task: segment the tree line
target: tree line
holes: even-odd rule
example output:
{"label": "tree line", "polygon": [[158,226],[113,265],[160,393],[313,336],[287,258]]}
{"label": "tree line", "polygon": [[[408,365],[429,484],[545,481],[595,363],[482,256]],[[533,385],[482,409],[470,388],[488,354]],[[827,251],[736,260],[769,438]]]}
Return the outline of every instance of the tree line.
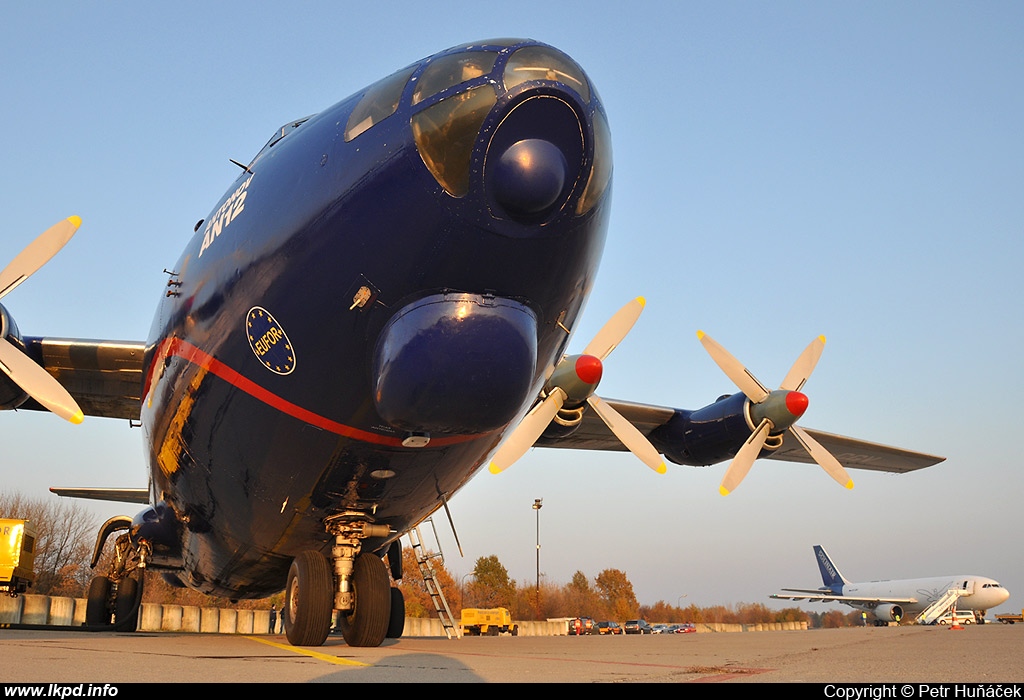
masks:
{"label": "tree line", "polygon": [[[659,623],[706,623],[751,624],[775,622],[807,622],[809,627],[838,627],[860,625],[860,612],[827,611],[822,613],[808,612],[796,607],[774,610],[760,603],[746,603],[700,607],[693,605],[681,607],[662,601],[649,605],[639,603],[626,573],[614,568],[605,569],[592,578],[577,570],[567,584],[556,584],[548,581],[515,583],[496,555],[477,558],[473,571],[456,582],[437,554],[428,552],[427,556],[436,581],[444,595],[456,620],[463,608],[483,608],[506,607],[515,620],[541,620],[558,618],[591,617],[597,620],[615,620],[643,619]],[[403,580],[398,584],[405,597],[407,617],[434,617],[436,612],[412,549],[403,548]]]}

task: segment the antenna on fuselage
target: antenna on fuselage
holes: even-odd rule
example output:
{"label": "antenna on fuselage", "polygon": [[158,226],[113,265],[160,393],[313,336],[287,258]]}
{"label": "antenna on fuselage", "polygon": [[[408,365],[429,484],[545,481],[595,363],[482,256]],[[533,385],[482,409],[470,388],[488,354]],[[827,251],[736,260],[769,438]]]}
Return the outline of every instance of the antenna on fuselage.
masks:
{"label": "antenna on fuselage", "polygon": [[229,161],[242,169],[246,172],[250,174],[254,174],[252,170],[248,166],[241,163],[233,159],[229,159]]}

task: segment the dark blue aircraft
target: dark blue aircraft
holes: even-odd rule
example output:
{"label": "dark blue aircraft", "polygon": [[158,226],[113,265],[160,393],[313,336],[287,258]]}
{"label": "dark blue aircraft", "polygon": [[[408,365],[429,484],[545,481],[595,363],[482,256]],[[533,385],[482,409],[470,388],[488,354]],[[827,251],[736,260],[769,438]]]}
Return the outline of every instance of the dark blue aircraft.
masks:
{"label": "dark blue aircraft", "polygon": [[[399,537],[438,509],[483,466],[501,472],[532,446],[631,451],[656,471],[665,471],[664,459],[688,466],[732,460],[721,491],[733,491],[757,457],[817,463],[843,485],[853,486],[843,466],[905,473],[943,459],[798,428],[794,423],[808,406],[801,389],[823,348],[823,337],[810,343],[778,390],[767,389],[709,337],[699,334],[709,353],[741,390],[695,411],[601,399],[595,394],[605,359],[637,320],[644,300],[627,302],[578,356],[564,354],[593,282],[605,239],[612,170],[610,132],[599,96],[582,68],[558,49],[529,40],[500,39],[456,47],[410,65],[331,107],[280,127],[233,182],[170,269],[147,342],[119,342],[22,336],[5,308],[2,313],[0,406],[52,411],[74,422],[89,414],[141,423],[151,475],[149,489],[54,489],[61,494],[145,503],[145,511],[104,523],[94,556],[116,532],[113,564],[90,587],[87,624],[134,627],[141,595],[141,570],[153,568],[174,584],[233,599],[263,597],[285,589],[286,636],[293,645],[321,645],[335,613],[348,644],[373,647],[404,629],[404,602],[391,581],[402,577]],[[46,231],[0,274],[0,297],[28,277],[64,245],[81,222],[75,216]]]}

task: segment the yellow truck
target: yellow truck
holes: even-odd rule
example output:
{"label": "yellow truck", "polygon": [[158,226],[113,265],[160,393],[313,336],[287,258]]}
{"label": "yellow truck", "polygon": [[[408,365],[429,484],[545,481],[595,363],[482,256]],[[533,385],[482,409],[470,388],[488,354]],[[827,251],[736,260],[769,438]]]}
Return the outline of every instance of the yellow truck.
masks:
{"label": "yellow truck", "polygon": [[1011,613],[1005,614],[1000,614],[994,615],[997,621],[1004,624],[1015,624],[1016,622],[1020,622],[1024,623],[1024,610],[1023,608],[1020,614]]}
{"label": "yellow truck", "polygon": [[0,519],[0,592],[7,592],[12,596],[16,596],[20,593],[25,593],[34,581],[34,562],[36,539],[36,532],[28,521],[15,519]]}
{"label": "yellow truck", "polygon": [[500,634],[510,634],[518,637],[518,626],[512,623],[509,611],[505,608],[484,609],[466,608],[461,611],[461,628],[464,636],[496,636]]}

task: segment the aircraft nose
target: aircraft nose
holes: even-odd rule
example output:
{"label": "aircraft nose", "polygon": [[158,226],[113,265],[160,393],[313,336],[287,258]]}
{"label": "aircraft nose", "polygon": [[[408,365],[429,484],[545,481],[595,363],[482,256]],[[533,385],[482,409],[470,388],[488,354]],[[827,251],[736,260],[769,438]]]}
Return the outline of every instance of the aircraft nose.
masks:
{"label": "aircraft nose", "polygon": [[493,173],[495,198],[505,211],[514,217],[532,217],[546,215],[557,202],[564,188],[568,174],[568,165],[562,151],[549,141],[537,138],[521,140],[509,146],[499,158]]}

